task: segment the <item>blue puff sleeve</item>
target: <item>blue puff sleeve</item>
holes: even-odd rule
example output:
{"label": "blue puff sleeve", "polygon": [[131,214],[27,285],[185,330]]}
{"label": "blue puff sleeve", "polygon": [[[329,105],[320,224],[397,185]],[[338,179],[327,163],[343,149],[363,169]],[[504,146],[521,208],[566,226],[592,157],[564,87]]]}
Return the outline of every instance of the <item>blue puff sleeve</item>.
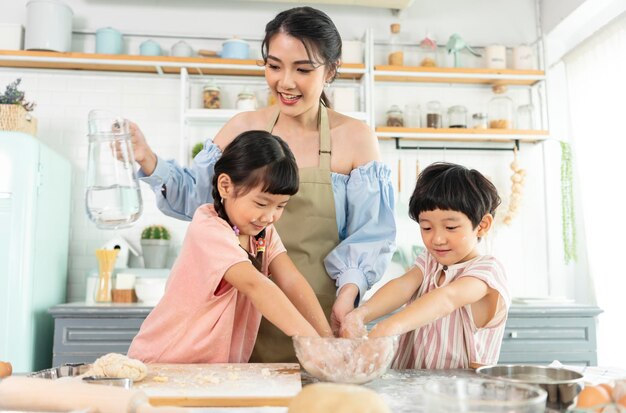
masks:
{"label": "blue puff sleeve", "polygon": [[164,214],[178,219],[190,221],[196,209],[201,205],[213,202],[212,193],[212,181],[214,173],[214,166],[217,160],[221,157],[222,153],[218,146],[208,139],[203,150],[194,158],[191,168],[182,167],[173,160],[166,161],[158,157],[156,169],[150,176],[146,176],[140,169],[138,173],[139,179],[150,185],[155,193],[157,201],[157,206]]}
{"label": "blue puff sleeve", "polygon": [[390,167],[380,162],[373,161],[352,171],[349,176],[333,173],[332,177],[340,244],[330,252],[324,261],[327,272],[336,282],[338,289],[351,282],[359,287],[359,298],[382,277],[395,250],[396,229],[394,211],[394,195]]}

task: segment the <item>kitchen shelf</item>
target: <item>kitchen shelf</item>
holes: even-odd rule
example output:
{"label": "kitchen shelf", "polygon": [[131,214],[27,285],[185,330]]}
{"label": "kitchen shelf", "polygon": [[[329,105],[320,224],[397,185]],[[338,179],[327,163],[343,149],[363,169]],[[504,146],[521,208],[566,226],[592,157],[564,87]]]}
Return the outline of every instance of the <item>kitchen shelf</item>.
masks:
{"label": "kitchen shelf", "polygon": [[[184,116],[184,120],[192,122],[218,122],[223,123],[227,121],[237,114],[243,112],[242,110],[232,109],[190,109],[185,111]],[[362,120],[366,121],[369,115],[365,112],[341,112],[345,115]]]}
{"label": "kitchen shelf", "polygon": [[[178,74],[182,68],[187,68],[190,74],[215,75],[257,76],[264,76],[264,68],[259,61],[251,59],[247,60],[197,57],[118,55],[83,53],[66,53],[43,51],[24,51],[0,50],[0,67],[32,68],[99,71],[152,73],[159,74]],[[341,66],[339,78],[348,79],[360,79],[366,71],[364,64],[345,64]]]}
{"label": "kitchen shelf", "polygon": [[376,135],[384,140],[399,138],[417,140],[428,140],[479,142],[498,142],[519,141],[532,143],[547,140],[550,132],[543,130],[487,129],[457,128],[416,128],[394,127],[376,127]]}
{"label": "kitchen shelf", "polygon": [[531,86],[545,79],[545,72],[540,70],[485,69],[483,68],[449,68],[375,65],[374,68],[374,77],[375,81],[386,82],[407,82],[430,83],[449,83],[478,84],[491,85],[495,84]]}

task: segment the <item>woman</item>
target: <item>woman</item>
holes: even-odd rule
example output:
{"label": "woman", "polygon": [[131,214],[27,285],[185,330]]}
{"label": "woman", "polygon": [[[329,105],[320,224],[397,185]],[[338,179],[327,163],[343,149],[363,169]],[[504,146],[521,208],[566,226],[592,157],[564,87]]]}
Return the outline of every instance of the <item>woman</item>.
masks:
{"label": "woman", "polygon": [[[339,329],[344,316],[356,306],[362,296],[383,274],[394,250],[395,232],[393,191],[388,167],[380,162],[377,138],[365,123],[328,109],[329,103],[323,89],[336,77],[341,55],[341,38],[332,20],[321,11],[308,7],[297,7],[280,13],[266,25],[262,48],[266,80],[278,103],[274,106],[236,115],[229,121],[195,158],[191,169],[181,168],[173,162],[160,159],[149,148],[140,130],[133,126],[134,157],[141,166],[140,177],[155,189],[159,208],[167,215],[189,220],[198,206],[211,202],[213,168],[223,149],[241,132],[252,129],[263,129],[283,138],[294,153],[300,172],[300,190],[291,199],[281,220],[276,226],[290,257],[312,286],[335,332]],[[264,362],[295,361],[291,340],[264,320],[262,324],[251,361]]]}

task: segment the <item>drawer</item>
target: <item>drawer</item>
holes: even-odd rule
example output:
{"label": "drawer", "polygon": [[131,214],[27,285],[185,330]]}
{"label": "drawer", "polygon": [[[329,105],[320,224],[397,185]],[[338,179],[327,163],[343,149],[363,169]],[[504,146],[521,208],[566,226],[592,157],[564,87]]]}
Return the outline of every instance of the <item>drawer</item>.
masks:
{"label": "drawer", "polygon": [[138,332],[144,318],[57,318],[55,322],[54,345],[54,354],[70,353],[74,354],[79,353],[103,354],[113,352],[126,353],[133,339]]}
{"label": "drawer", "polygon": [[597,365],[597,357],[595,352],[515,352],[501,351],[500,356],[498,360],[498,364],[529,364],[548,365],[555,360],[567,365],[584,366]]}
{"label": "drawer", "polygon": [[595,328],[595,318],[572,318],[556,317],[554,318],[512,318],[507,320],[502,343],[502,351],[535,352],[561,352],[566,348],[568,352],[577,351],[595,351],[596,347]]}

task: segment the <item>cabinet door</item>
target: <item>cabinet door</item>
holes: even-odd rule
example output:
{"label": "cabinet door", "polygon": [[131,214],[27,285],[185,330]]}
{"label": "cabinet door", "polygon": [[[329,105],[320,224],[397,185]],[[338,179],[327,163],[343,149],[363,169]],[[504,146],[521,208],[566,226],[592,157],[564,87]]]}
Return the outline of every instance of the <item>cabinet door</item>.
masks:
{"label": "cabinet door", "polygon": [[511,318],[507,321],[502,344],[502,351],[513,352],[554,352],[595,351],[596,347],[595,328],[595,323],[592,317],[575,318],[559,317],[545,318]]}
{"label": "cabinet door", "polygon": [[144,318],[61,318],[55,320],[54,355],[65,354],[84,355],[91,354],[103,354],[114,352],[125,354],[143,322]]}

